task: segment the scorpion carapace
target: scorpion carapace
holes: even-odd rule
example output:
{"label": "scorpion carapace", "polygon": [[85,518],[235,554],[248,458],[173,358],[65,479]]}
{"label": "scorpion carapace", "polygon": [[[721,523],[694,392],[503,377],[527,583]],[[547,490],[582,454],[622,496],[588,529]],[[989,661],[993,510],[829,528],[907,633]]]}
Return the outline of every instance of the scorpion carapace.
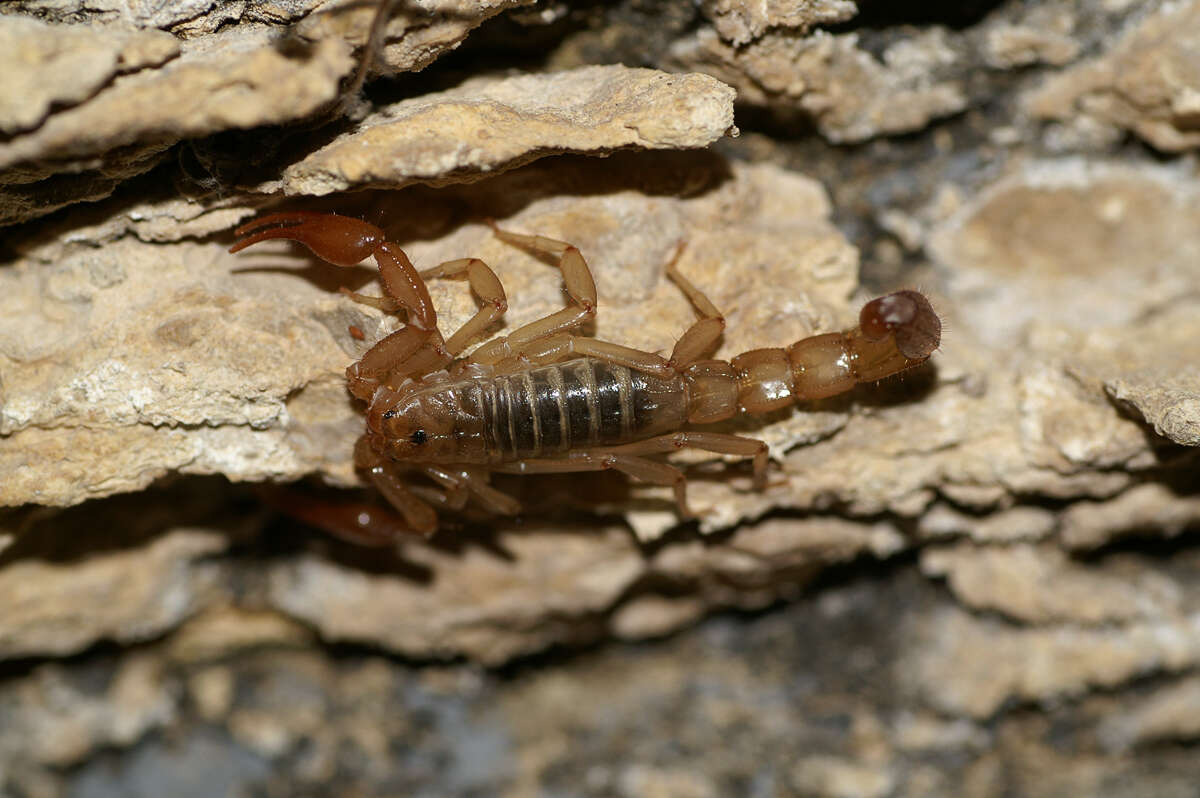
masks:
{"label": "scorpion carapace", "polygon": [[[494,513],[514,514],[518,502],[488,484],[489,472],[536,473],[617,470],[638,479],[673,487],[680,513],[688,517],[683,472],[647,456],[684,447],[753,458],[755,486],[764,488],[769,450],[762,441],[729,434],[690,430],[690,425],[722,421],[740,412],[764,413],[794,402],[831,396],[923,363],[940,344],[941,322],[925,297],[917,291],[901,291],[867,302],[854,329],[804,338],[786,348],[754,349],[727,361],[702,359],[722,335],[726,322],[714,304],[676,270],[679,249],[666,270],[701,316],[678,340],[670,358],[575,334],[596,313],[597,291],[589,268],[576,246],[552,239],[492,228],[506,243],[556,257],[569,300],[565,308],[486,342],[464,357],[466,346],[506,312],[507,300],[499,279],[481,259],[463,257],[418,273],[404,252],[369,223],[329,213],[297,212],[271,215],[239,227],[232,253],[265,239],[284,238],[305,244],[321,259],[346,267],[373,255],[379,267],[385,297],[368,297],[343,291],[358,301],[391,311],[405,310],[407,323],[375,344],[347,370],[349,392],[368,403],[367,428],[355,448],[355,463],[418,534],[432,534],[438,524],[434,506],[461,508],[470,499]],[[465,276],[481,303],[481,309],[448,340],[441,335],[425,278]],[[358,540],[371,537],[371,530],[351,529],[345,535]],[[432,484],[407,482],[405,475],[423,474]]]}

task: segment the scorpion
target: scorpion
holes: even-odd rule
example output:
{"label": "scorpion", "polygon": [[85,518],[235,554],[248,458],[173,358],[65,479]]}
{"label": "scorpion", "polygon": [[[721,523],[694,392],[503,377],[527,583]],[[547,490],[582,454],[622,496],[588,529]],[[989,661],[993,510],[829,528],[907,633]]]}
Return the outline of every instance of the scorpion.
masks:
{"label": "scorpion", "polygon": [[[518,501],[488,484],[491,472],[526,474],[616,470],[638,480],[672,487],[680,516],[693,517],[686,502],[686,477],[678,467],[648,457],[686,447],[753,459],[754,486],[765,489],[769,449],[763,441],[736,435],[690,429],[745,413],[766,413],[803,400],[822,399],[925,363],[940,343],[941,321],[923,293],[902,289],[864,304],[856,328],[803,338],[787,347],[751,349],[727,361],[703,358],[723,334],[726,322],[718,308],[677,270],[681,244],[665,269],[700,317],[678,339],[669,357],[578,334],[597,312],[597,289],[589,267],[577,246],[551,238],[514,233],[488,222],[501,241],[556,260],[568,298],[565,308],[485,342],[464,356],[467,346],[507,311],[507,297],[498,276],[480,258],[459,258],[418,272],[404,251],[373,224],[333,213],[300,211],[267,215],[238,228],[231,253],[268,239],[289,239],[305,245],[321,260],[347,268],[374,256],[385,296],[366,296],[342,289],[353,300],[390,312],[405,311],[406,323],[374,344],[346,373],[349,393],[367,404],[366,431],[355,444],[354,464],[403,519],[409,531],[428,537],[439,527],[435,506],[462,509],[469,500],[495,514],[514,515],[521,509]],[[464,276],[481,303],[477,313],[448,338],[442,336],[425,279]],[[381,533],[374,515],[359,512],[346,536],[359,540],[396,535],[396,523]],[[416,471],[429,481],[415,484],[404,477]]]}

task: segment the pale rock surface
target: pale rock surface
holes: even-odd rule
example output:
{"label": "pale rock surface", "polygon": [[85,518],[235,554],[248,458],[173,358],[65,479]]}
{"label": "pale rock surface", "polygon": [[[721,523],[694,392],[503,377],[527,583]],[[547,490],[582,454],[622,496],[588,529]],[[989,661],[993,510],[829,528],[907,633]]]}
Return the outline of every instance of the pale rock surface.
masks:
{"label": "pale rock surface", "polygon": [[705,75],[672,75],[658,71],[613,65],[582,68],[560,73],[470,80],[451,90],[423,95],[379,110],[351,131],[286,169],[281,186],[286,194],[318,196],[354,188],[384,187],[397,188],[419,181],[436,184],[473,180],[549,155],[566,152],[599,153],[625,147],[673,149],[705,147],[728,132],[733,132],[733,89]]}
{"label": "pale rock surface", "polygon": [[[179,55],[156,69],[145,68],[115,77],[85,101],[51,114],[42,124],[0,143],[0,166],[11,179],[16,174],[28,183],[67,169],[119,168],[126,161],[144,160],[183,139],[220,131],[297,120],[313,113],[336,100],[339,81],[355,65],[348,44],[330,39],[316,44],[310,56],[299,61],[274,49],[269,30],[249,28],[179,43]],[[54,67],[42,61],[36,72]]]}
{"label": "pale rock surface", "polygon": [[1133,560],[1108,563],[1104,569],[1097,569],[1074,562],[1059,548],[1053,545],[1020,544],[988,547],[961,544],[956,546],[922,550],[921,569],[928,575],[945,577],[958,599],[973,609],[998,612],[1015,620],[1029,624],[1072,623],[1083,625],[1099,625],[1159,618],[1179,612],[1181,600],[1179,587],[1147,563]]}
{"label": "pale rock surface", "polygon": [[1051,78],[1027,98],[1028,109],[1036,116],[1076,124],[1083,120],[1129,130],[1159,150],[1179,153],[1200,145],[1197,121],[1200,117],[1200,2],[1190,1],[1166,4],[1131,29],[1100,55]]}
{"label": "pale rock surface", "polygon": [[[9,5],[14,13],[0,15],[0,72],[9,77],[0,84],[0,130],[8,134],[0,145],[0,224],[23,222],[69,205],[106,198],[121,184],[171,158],[190,163],[194,180],[227,189],[206,162],[205,135],[310,120],[311,129],[334,118],[357,99],[339,94],[356,67],[375,11],[374,3],[285,0],[272,4],[142,3],[20,0]],[[432,0],[407,6],[390,17],[384,46],[371,65],[392,72],[418,70],[455,47],[480,23],[519,2],[471,2]],[[187,151],[173,154],[172,146],[187,141]],[[91,25],[60,24],[92,19]]]}
{"label": "pale rock surface", "polygon": [[968,100],[956,79],[938,80],[936,74],[948,70],[958,59],[943,30],[935,28],[892,44],[882,55],[882,61],[859,47],[857,34],[832,34],[819,30],[805,37],[789,31],[769,32],[747,45],[736,47],[724,42],[712,29],[703,29],[674,46],[672,56],[686,68],[706,72],[738,88],[740,101],[777,108],[801,110],[811,116],[822,135],[836,143],[858,142],[877,136],[918,130],[933,119],[953,114],[965,108]]}
{"label": "pale rock surface", "polygon": [[[404,72],[420,70],[445,53],[457,47],[471,31],[488,19],[506,10],[530,4],[533,0],[417,0],[404,3],[393,2],[382,49],[370,66],[374,72]],[[316,41],[335,39],[347,41],[358,47],[365,44],[378,3],[353,0],[335,0],[321,5],[321,12],[304,17],[296,25],[297,35]]]}
{"label": "pale rock surface", "polygon": [[998,69],[1011,69],[1042,63],[1057,66],[1065,65],[1077,57],[1081,48],[1080,42],[1074,37],[1077,25],[1078,10],[1066,4],[1035,5],[1022,7],[1012,19],[999,19],[985,26],[982,35],[982,54],[986,65]]}
{"label": "pale rock surface", "polygon": [[156,637],[179,624],[201,607],[224,595],[224,569],[210,558],[226,549],[226,542],[219,536],[203,530],[178,530],[140,549],[122,550],[89,558],[82,562],[50,563],[34,560],[17,560],[0,569],[0,656],[3,660],[46,655],[62,656],[79,652],[99,640],[112,639],[132,642]]}
{"label": "pale rock surface", "polygon": [[163,663],[159,657],[133,654],[127,658],[102,690],[92,691],[70,678],[61,666],[53,663],[41,665],[14,690],[7,690],[0,700],[4,710],[5,728],[21,729],[20,735],[4,735],[0,753],[0,773],[7,774],[35,763],[64,767],[78,763],[100,746],[126,746],[134,744],[149,729],[165,726],[178,714],[178,702],[166,689]]}
{"label": "pale rock surface", "polygon": [[898,667],[917,685],[926,703],[950,715],[987,719],[1008,702],[1044,702],[1077,697],[1094,688],[1111,688],[1153,673],[1185,673],[1200,664],[1200,636],[1196,632],[1200,617],[1193,595],[1185,610],[1146,620],[1139,620],[1112,626],[1084,627],[1068,624],[1045,627],[1017,627],[958,609],[944,608],[932,617],[925,618],[911,631],[923,644],[912,647]]}
{"label": "pale rock surface", "polygon": [[0,74],[6,75],[4,92],[0,94],[0,132],[10,136],[40,124],[54,106],[72,106],[81,103],[118,75],[157,66],[179,55],[180,47],[175,38],[162,31],[106,30],[99,32],[89,26],[53,26],[33,18],[6,15],[0,17]]}
{"label": "pale rock surface", "polygon": [[712,22],[714,28],[721,38],[735,46],[741,46],[760,37],[773,28],[797,29],[802,33],[817,25],[839,23],[851,18],[857,13],[856,4],[851,0],[768,0],[761,2],[750,0],[704,0],[701,7],[703,12]]}

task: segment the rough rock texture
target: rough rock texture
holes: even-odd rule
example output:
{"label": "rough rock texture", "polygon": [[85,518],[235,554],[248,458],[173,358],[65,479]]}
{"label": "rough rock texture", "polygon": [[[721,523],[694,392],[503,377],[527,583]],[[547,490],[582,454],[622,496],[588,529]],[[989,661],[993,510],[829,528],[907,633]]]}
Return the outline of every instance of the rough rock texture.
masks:
{"label": "rough rock texture", "polygon": [[[374,8],[371,3],[133,3],[29,0],[4,5],[0,101],[4,235],[0,280],[0,794],[268,794],[487,795],[1151,796],[1195,793],[1200,609],[1200,202],[1188,149],[1195,4],[1109,1],[918,5],[799,3],[539,4],[398,3],[373,73],[425,71],[347,91]],[[377,291],[370,267],[337,270],[282,242],[229,256],[233,227],[263,211],[332,210],[377,222],[423,266],[473,254],[503,278],[511,305],[500,332],[563,306],[554,266],[495,240],[485,219],[580,245],[600,286],[599,337],[666,352],[695,314],[662,268],[682,240],[681,267],[727,314],[719,357],[851,325],[862,300],[895,286],[920,286],[947,322],[942,347],[926,367],[847,395],[718,427],[769,442],[769,489],[754,492],[747,463],[695,452],[675,452],[700,521],[681,522],[668,492],[611,474],[495,478],[525,509],[517,520],[446,512],[438,536],[385,549],[361,549],[301,526],[280,510],[304,498],[367,500],[349,459],[363,416],[344,390],[343,368],[399,322],[334,290]],[[478,307],[461,280],[430,286],[446,331]],[[697,69],[741,91],[734,140],[731,91]],[[306,476],[294,495],[262,487]]]}
{"label": "rough rock texture", "polygon": [[805,31],[817,25],[842,22],[854,16],[857,10],[854,2],[850,0],[805,0],[801,2],[780,2],[773,0],[766,2],[748,2],[744,0],[706,0],[702,6],[703,13],[712,21],[715,31],[725,40],[736,47],[757,39],[772,28],[793,28]]}
{"label": "rough rock texture", "polygon": [[549,155],[567,152],[602,152],[620,147],[671,149],[705,147],[728,132],[734,132],[732,108],[734,90],[704,75],[669,75],[655,70],[594,66],[552,75],[531,75],[504,79],[478,78],[453,89],[397,103],[367,118],[361,125],[285,170],[282,190],[291,195],[319,196],[352,188],[383,187],[398,188],[419,180],[435,184],[475,179]]}
{"label": "rough rock texture", "polygon": [[721,40],[714,30],[702,29],[691,41],[681,41],[672,54],[682,65],[718,76],[736,87],[743,102],[803,111],[813,119],[820,132],[833,142],[857,142],[882,134],[902,133],[922,128],[929,120],[961,111],[968,101],[956,80],[932,80],[931,76],[954,64],[958,56],[946,44],[944,33],[937,30],[897,42],[885,51],[881,61],[859,47],[856,34],[834,35],[820,30],[806,36],[791,31],[766,34],[749,45],[738,47]]}
{"label": "rough rock texture", "polygon": [[1200,2],[1180,2],[1150,16],[1127,32],[1112,48],[1091,60],[1052,78],[1028,99],[1031,111],[1041,117],[1066,120],[1076,125],[1083,121],[1128,129],[1158,149],[1168,152],[1182,152],[1200,145],[1200,116]]}

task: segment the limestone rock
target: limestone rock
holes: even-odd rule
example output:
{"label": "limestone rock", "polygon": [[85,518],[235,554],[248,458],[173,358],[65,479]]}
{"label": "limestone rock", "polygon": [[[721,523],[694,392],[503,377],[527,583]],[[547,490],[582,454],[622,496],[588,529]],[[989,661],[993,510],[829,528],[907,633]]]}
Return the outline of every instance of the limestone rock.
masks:
{"label": "limestone rock", "polygon": [[171,35],[159,31],[107,30],[100,32],[85,26],[52,26],[33,18],[5,15],[0,17],[0,72],[6,75],[6,86],[0,97],[0,132],[11,136],[41,124],[54,106],[74,106],[83,102],[118,75],[157,66],[179,55],[180,45]]}
{"label": "limestone rock", "polygon": [[1182,152],[1200,145],[1197,121],[1200,117],[1200,3],[1193,1],[1167,4],[1124,34],[1118,42],[1099,56],[1054,77],[1029,97],[1030,111],[1038,117],[1075,122],[1084,119],[1129,130],[1163,152]]}
{"label": "limestone rock", "polygon": [[858,142],[877,136],[918,130],[932,119],[960,112],[968,102],[956,79],[938,79],[938,73],[946,70],[959,58],[938,29],[895,43],[884,52],[881,61],[859,47],[856,34],[832,34],[819,30],[805,37],[791,32],[770,32],[745,46],[735,47],[723,41],[711,29],[703,29],[690,39],[679,42],[672,52],[676,60],[688,68],[710,73],[738,89],[740,101],[777,108],[800,110],[811,116],[822,135],[836,143]]}
{"label": "limestone rock", "polygon": [[[372,70],[389,73],[415,71],[424,68],[441,55],[457,47],[471,31],[488,19],[505,10],[529,4],[530,0],[419,0],[411,3],[392,3],[381,53],[371,64]],[[363,3],[356,0],[339,0],[323,5],[320,13],[306,16],[296,26],[297,35],[316,41],[335,39],[351,42],[357,46],[364,45],[376,10],[376,2]]]}
{"label": "limestone rock", "polygon": [[244,128],[300,119],[331,103],[337,95],[339,81],[354,65],[347,45],[330,39],[317,44],[309,57],[299,61],[275,50],[266,31],[234,29],[226,33],[180,43],[179,56],[157,69],[146,68],[117,76],[83,102],[53,113],[41,124],[0,143],[0,165],[9,181],[32,182],[68,168],[79,170],[118,167],[124,161],[162,151],[182,139],[234,128]]}
{"label": "limestone rock", "polygon": [[1193,599],[1186,611],[1146,621],[1136,621],[1113,627],[1082,628],[1070,625],[1041,628],[1015,628],[991,619],[948,608],[922,624],[922,646],[914,647],[900,667],[920,688],[926,701],[944,712],[985,720],[1008,702],[1048,701],[1081,695],[1092,688],[1113,687],[1147,674],[1159,672],[1181,673],[1195,667],[1200,658],[1200,638],[1194,632],[1198,620]]}
{"label": "limestone rock", "polygon": [[399,188],[418,180],[435,184],[477,179],[558,152],[601,153],[625,147],[669,149],[704,147],[733,130],[733,89],[703,75],[672,75],[652,70],[607,66],[584,68],[557,74],[475,79],[453,89],[406,100],[378,111],[355,129],[286,169],[282,186],[286,193],[318,196],[352,188],[379,187]]}
{"label": "limestone rock", "polygon": [[33,656],[73,654],[101,640],[137,641],[155,637],[174,627],[221,592],[222,568],[204,558],[222,551],[226,544],[216,535],[181,530],[151,544],[143,550],[123,551],[91,558],[82,563],[51,564],[32,560],[17,560],[0,569],[0,605],[6,609],[0,617],[0,659],[15,659]]}
{"label": "limestone rock", "polygon": [[922,568],[927,574],[946,576],[951,588],[963,603],[977,610],[992,610],[1029,624],[1066,623],[1101,625],[1159,618],[1180,612],[1181,595],[1178,586],[1143,562],[1131,561],[1099,569],[1070,561],[1060,548],[1050,545],[1017,544],[1012,546],[981,548],[965,545],[943,549],[925,549],[922,555]]}
{"label": "limestone rock", "polygon": [[713,23],[714,28],[721,38],[735,46],[740,46],[760,37],[772,28],[793,28],[804,32],[816,25],[837,23],[851,19],[858,10],[853,0],[805,0],[800,3],[774,0],[766,2],[749,2],[745,0],[705,0],[702,6],[703,12]]}

